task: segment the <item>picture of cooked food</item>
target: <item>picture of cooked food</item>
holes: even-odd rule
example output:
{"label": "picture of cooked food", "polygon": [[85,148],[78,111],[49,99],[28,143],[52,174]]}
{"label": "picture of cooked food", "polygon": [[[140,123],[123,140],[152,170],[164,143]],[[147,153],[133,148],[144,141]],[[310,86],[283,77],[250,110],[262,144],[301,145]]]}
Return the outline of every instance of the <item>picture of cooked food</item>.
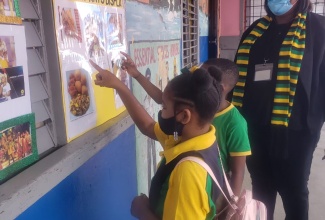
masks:
{"label": "picture of cooked food", "polygon": [[90,99],[88,95],[79,94],[71,100],[70,105],[70,111],[73,115],[77,116],[81,116],[85,114],[89,108],[90,104]]}
{"label": "picture of cooked food", "polygon": [[77,116],[81,116],[85,114],[88,110],[90,106],[90,99],[87,80],[87,73],[85,70],[81,69],[76,69],[78,70],[69,71],[68,74],[70,74],[68,80],[68,92],[70,96],[70,111],[72,115]]}
{"label": "picture of cooked food", "polygon": [[62,10],[60,13],[61,16],[59,16],[60,22],[61,23],[62,21],[63,30],[66,36],[74,38],[81,42],[82,41],[80,32],[77,27],[78,27],[77,24],[79,24],[79,20],[77,21],[75,20],[80,18],[79,17],[78,11],[73,11],[72,9],[62,8]]}
{"label": "picture of cooked food", "polygon": [[84,19],[85,29],[85,38],[87,43],[88,53],[88,54],[90,58],[94,57],[103,56],[105,55],[104,44],[104,40],[103,25],[101,15],[96,13],[92,13],[87,15]]}

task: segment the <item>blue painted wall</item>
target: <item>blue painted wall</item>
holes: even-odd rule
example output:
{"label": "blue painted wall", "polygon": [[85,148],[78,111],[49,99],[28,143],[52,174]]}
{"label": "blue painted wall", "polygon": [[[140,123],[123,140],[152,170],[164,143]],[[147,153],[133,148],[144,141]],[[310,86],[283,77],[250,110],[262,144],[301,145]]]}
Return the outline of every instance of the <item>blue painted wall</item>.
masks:
{"label": "blue painted wall", "polygon": [[132,200],[137,193],[135,142],[135,127],[131,126],[97,154],[45,195],[16,219],[21,220],[31,219],[36,220],[87,220],[91,219],[96,220],[107,220],[111,219],[122,220],[126,220],[133,219],[130,214],[130,207]]}
{"label": "blue painted wall", "polygon": [[199,40],[200,46],[199,44],[200,48],[199,46],[200,54],[200,63],[202,63],[209,59],[208,55],[209,39],[209,37],[207,36],[200,36]]}

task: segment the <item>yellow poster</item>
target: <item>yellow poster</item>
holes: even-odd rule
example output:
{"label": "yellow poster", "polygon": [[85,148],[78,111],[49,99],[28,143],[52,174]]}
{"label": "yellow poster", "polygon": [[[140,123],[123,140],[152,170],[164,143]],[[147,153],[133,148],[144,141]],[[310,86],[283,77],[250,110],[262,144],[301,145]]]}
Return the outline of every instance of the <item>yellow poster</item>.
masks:
{"label": "yellow poster", "polygon": [[[103,88],[94,85],[94,80],[96,72],[91,66],[89,62],[90,58],[100,66],[112,72],[126,84],[130,89],[129,76],[120,68],[121,58],[120,51],[126,51],[125,26],[125,11],[121,6],[119,1],[112,1],[91,0],[85,1],[55,0],[54,5],[55,23],[60,64],[61,68],[62,88],[66,127],[68,142],[77,137],[123,112],[125,108],[118,95],[113,89]],[[114,7],[106,7],[109,6],[114,5]]]}

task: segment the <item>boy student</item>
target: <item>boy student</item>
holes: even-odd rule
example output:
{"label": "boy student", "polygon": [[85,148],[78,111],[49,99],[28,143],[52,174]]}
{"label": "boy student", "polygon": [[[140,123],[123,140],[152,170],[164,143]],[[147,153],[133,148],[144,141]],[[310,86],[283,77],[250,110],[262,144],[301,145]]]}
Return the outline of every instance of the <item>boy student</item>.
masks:
{"label": "boy student", "polygon": [[[202,68],[208,70],[208,68],[212,66],[218,68],[221,75],[216,77],[216,80],[219,81],[223,89],[221,100],[221,104],[216,114],[212,123],[216,128],[216,133],[218,144],[219,144],[222,163],[225,170],[229,177],[231,186],[235,195],[240,196],[245,170],[246,160],[246,156],[251,155],[250,145],[249,143],[247,131],[247,125],[245,120],[234,106],[225,99],[229,93],[237,83],[239,73],[236,64],[229,60],[220,58],[216,59],[210,59],[202,64]],[[162,104],[162,91],[145,78],[137,69],[131,58],[125,53],[121,52],[127,59],[129,61],[128,66],[128,72],[132,77],[136,79],[145,90],[154,100],[157,104]],[[194,71],[198,67],[192,67],[189,71]]]}
{"label": "boy student", "polygon": [[236,64],[228,59],[218,58],[211,59],[203,63],[201,67],[207,69],[212,66],[217,67],[220,71],[221,75],[217,81],[219,81],[223,89],[221,100],[221,104],[216,114],[212,123],[216,128],[216,134],[221,156],[223,166],[230,180],[230,184],[235,195],[240,196],[244,176],[246,161],[246,156],[251,155],[251,151],[248,136],[247,125],[246,121],[234,105],[227,101],[227,96],[232,91],[238,80],[239,72]]}

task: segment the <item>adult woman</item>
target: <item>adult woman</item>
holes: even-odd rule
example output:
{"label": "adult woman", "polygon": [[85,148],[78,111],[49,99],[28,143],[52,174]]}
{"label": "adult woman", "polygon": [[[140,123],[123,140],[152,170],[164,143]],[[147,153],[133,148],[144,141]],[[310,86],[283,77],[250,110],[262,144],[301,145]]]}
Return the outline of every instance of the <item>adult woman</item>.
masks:
{"label": "adult woman", "polygon": [[277,191],[281,195],[287,219],[308,219],[308,191],[307,184],[309,176],[313,153],[319,139],[321,128],[324,122],[325,114],[325,18],[310,12],[312,6],[309,0],[265,0],[265,6],[268,16],[260,19],[253,23],[243,35],[236,57],[236,61],[240,70],[240,77],[233,94],[233,104],[238,106],[247,121],[252,151],[252,155],[246,162],[252,178],[253,192],[255,198],[265,203],[268,209],[268,219],[273,219],[273,215]]}

